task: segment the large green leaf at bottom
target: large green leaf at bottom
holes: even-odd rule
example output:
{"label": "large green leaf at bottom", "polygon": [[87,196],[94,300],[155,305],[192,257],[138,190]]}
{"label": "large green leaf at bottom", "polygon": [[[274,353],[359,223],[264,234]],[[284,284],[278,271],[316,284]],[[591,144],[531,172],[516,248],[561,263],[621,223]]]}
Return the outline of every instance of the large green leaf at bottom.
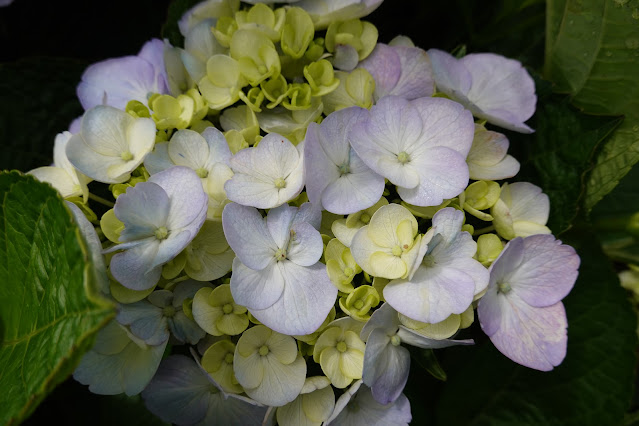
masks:
{"label": "large green leaf at bottom", "polygon": [[455,348],[449,350],[447,362],[444,367],[449,376],[437,408],[437,425],[515,425],[555,425],[596,426],[619,425],[630,403],[633,387],[637,337],[635,333],[635,315],[611,265],[590,232],[583,229],[574,229],[564,235],[564,241],[576,248],[581,258],[580,274],[575,287],[564,301],[568,318],[568,349],[565,361],[551,372],[540,372],[517,365],[499,353],[489,341],[484,341],[473,351]]}
{"label": "large green leaf at bottom", "polygon": [[72,372],[81,356],[92,344],[94,334],[113,314],[113,307],[96,294],[92,263],[84,241],[69,211],[56,191],[48,185],[37,181],[32,177],[13,172],[0,174],[0,318],[2,334],[0,355],[0,424],[20,423],[46,395]]}

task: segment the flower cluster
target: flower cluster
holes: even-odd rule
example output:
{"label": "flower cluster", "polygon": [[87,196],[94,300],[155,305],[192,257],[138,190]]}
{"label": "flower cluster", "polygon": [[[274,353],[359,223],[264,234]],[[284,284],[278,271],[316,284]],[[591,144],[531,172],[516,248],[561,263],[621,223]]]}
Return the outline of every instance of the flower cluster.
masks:
{"label": "flower cluster", "polygon": [[[534,82],[519,62],[483,52],[458,58],[437,49],[423,51],[403,36],[380,44],[375,26],[360,19],[377,7],[382,0],[331,2],[302,0],[280,8],[261,3],[241,6],[238,0],[209,0],[188,11],[178,24],[186,40],[183,48],[153,39],[135,56],[111,59],[88,67],[77,90],[86,113],[55,139],[54,165],[30,171],[36,178],[51,183],[70,204],[93,251],[104,294],[118,305],[118,317],[99,333],[95,346],[85,356],[73,376],[97,394],[142,394],[148,408],[165,421],[180,424],[260,424],[266,420],[282,425],[407,424],[411,418],[409,401],[402,393],[411,368],[407,345],[428,349],[474,344],[472,339],[456,336],[474,322],[476,308],[481,329],[505,356],[527,367],[547,371],[560,364],[566,355],[567,323],[562,301],[574,285],[580,261],[574,250],[554,238],[547,227],[549,200],[539,187],[527,182],[499,183],[516,175],[520,164],[508,153],[509,141],[497,128],[526,133],[534,131],[524,123],[534,114],[536,100]],[[94,199],[112,208],[97,216],[87,202]],[[95,194],[96,189],[113,194],[114,204]]]}

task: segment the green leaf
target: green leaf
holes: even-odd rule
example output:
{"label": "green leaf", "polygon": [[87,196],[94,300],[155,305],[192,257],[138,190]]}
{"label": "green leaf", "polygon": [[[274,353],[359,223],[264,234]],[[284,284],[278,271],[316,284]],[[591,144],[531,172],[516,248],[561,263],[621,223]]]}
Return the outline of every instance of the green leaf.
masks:
{"label": "green leaf", "polygon": [[94,333],[113,316],[113,307],[96,293],[91,261],[84,241],[70,213],[56,191],[48,185],[16,172],[0,173],[0,284],[0,299],[2,303],[0,317],[3,339],[0,348],[0,404],[0,424],[20,423],[50,391],[73,371],[83,353],[91,347]]}
{"label": "green leaf", "polygon": [[586,188],[586,174],[593,167],[595,150],[614,130],[622,120],[618,118],[591,116],[581,113],[569,104],[569,99],[565,96],[548,94],[543,86],[544,82],[537,80],[539,98],[535,117],[532,126],[537,131],[532,135],[513,135],[512,154],[522,162],[522,169],[515,180],[536,182],[549,197],[551,210],[548,225],[556,235],[568,230],[579,212]]}
{"label": "green leaf", "polygon": [[565,361],[551,372],[540,372],[520,366],[501,355],[488,340],[481,343],[472,351],[455,348],[449,349],[451,365],[444,364],[449,378],[443,389],[437,412],[437,425],[528,425],[603,426],[620,424],[629,406],[633,388],[637,338],[635,329],[636,318],[624,291],[620,286],[615,272],[588,229],[575,229],[565,235],[564,241],[576,248],[581,257],[580,274],[574,289],[564,301],[568,318],[568,349]]}
{"label": "green leaf", "polygon": [[0,155],[0,169],[17,169],[25,171],[52,163],[54,138],[57,134],[68,129],[72,120],[81,115],[83,110],[76,96],[76,87],[87,63],[70,59],[37,57],[25,59],[17,62],[0,64],[0,138],[2,142],[2,155]]}
{"label": "green leaf", "polygon": [[556,83],[558,90],[573,95],[573,104],[588,113],[611,115],[625,115],[625,121],[610,139],[599,155],[588,182],[585,200],[585,205],[587,212],[617,185],[619,181],[639,159],[639,85],[636,80],[639,73],[639,10],[636,4],[627,0],[547,0],[547,23],[545,76]]}
{"label": "green leaf", "polygon": [[413,347],[409,347],[409,351],[411,352],[411,358],[423,369],[436,379],[442,381],[446,381],[447,377],[446,373],[439,363],[435,353],[432,349],[421,349]]}

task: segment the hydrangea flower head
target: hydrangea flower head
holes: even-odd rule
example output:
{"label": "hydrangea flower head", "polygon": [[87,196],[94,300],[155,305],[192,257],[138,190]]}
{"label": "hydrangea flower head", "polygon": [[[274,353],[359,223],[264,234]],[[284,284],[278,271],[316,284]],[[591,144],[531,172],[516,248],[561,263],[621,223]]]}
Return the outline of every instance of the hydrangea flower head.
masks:
{"label": "hydrangea flower head", "polygon": [[567,342],[567,320],[562,300],[572,288],[577,277],[580,259],[572,247],[563,244],[551,235],[536,235],[525,238],[516,238],[509,243],[490,269],[490,281],[487,292],[481,299],[478,306],[478,314],[481,327],[497,348],[505,355],[519,364],[542,371],[549,371],[562,362],[566,354]]}

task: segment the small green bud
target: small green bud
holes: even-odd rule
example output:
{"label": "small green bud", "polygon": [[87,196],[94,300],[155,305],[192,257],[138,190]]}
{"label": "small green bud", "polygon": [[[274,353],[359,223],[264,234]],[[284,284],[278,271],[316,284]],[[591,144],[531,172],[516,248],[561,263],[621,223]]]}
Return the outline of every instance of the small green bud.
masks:
{"label": "small green bud", "polygon": [[127,103],[125,111],[135,118],[150,118],[150,113],[148,107],[142,103],[136,100],[132,100]]}
{"label": "small green bud", "polygon": [[305,110],[311,107],[311,88],[309,84],[305,83],[294,83],[289,86],[286,98],[282,102],[282,104],[286,109],[295,111],[296,110]]}
{"label": "small green bud", "polygon": [[372,51],[377,44],[378,34],[377,28],[371,23],[357,19],[354,19],[343,22],[337,21],[332,22],[329,26],[326,35],[326,49],[333,54],[337,45],[350,45],[356,50],[360,61],[366,58]]}
{"label": "small green bud", "polygon": [[312,20],[310,16],[305,10],[298,7],[291,7],[286,12],[286,17],[282,34],[281,43],[281,47],[284,53],[295,59],[301,58],[305,53],[314,35],[314,28]]}
{"label": "small green bud", "polygon": [[477,243],[477,260],[486,267],[490,266],[497,258],[503,249],[503,245],[500,238],[495,234],[484,234],[479,236]]}
{"label": "small green bud", "polygon": [[339,86],[340,82],[335,76],[332,64],[327,60],[324,59],[314,62],[304,67],[303,73],[311,88],[311,96],[323,96],[335,90]]}

